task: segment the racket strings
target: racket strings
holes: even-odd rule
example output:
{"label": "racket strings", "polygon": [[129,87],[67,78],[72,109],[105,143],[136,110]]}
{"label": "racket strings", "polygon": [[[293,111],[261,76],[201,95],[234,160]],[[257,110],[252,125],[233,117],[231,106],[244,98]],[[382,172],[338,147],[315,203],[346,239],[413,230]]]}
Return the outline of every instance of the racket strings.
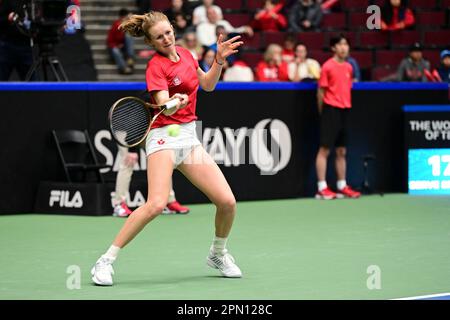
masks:
{"label": "racket strings", "polygon": [[148,130],[150,123],[150,115],[148,109],[139,102],[132,100],[130,101],[125,101],[117,106],[114,110],[111,117],[111,125],[113,133],[120,142],[125,145],[133,145],[140,142],[145,136]]}

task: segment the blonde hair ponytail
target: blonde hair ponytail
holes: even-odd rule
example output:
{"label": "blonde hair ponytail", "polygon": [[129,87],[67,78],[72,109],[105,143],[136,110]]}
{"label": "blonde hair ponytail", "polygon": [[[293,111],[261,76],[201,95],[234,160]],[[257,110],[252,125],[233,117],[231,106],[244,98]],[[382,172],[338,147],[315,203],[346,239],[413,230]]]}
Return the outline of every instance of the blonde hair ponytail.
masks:
{"label": "blonde hair ponytail", "polygon": [[166,15],[160,12],[156,11],[151,11],[143,15],[132,15],[127,18],[123,21],[119,27],[119,29],[129,34],[134,37],[140,37],[145,36],[149,40],[151,40],[149,31],[151,27],[152,27],[157,23],[161,21],[167,21],[170,25],[170,22]]}

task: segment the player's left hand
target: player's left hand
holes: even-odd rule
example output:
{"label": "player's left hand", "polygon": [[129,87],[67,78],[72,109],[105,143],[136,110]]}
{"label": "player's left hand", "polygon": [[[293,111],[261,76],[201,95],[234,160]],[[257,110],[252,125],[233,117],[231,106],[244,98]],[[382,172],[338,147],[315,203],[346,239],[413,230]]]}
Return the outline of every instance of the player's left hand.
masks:
{"label": "player's left hand", "polygon": [[216,58],[218,63],[220,64],[224,63],[225,59],[229,56],[238,52],[237,48],[241,46],[243,43],[243,41],[237,41],[242,37],[240,36],[236,36],[226,41],[223,41],[223,35],[221,34],[218,39],[217,44],[217,49]]}

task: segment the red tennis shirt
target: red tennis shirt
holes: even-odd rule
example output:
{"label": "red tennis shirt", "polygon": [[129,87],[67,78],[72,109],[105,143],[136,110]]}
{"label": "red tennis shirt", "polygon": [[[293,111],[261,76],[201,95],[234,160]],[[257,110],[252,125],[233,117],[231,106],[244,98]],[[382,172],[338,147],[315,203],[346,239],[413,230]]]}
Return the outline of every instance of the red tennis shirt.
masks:
{"label": "red tennis shirt", "polygon": [[197,119],[196,112],[196,103],[199,84],[197,73],[198,66],[198,61],[193,58],[191,53],[186,49],[176,45],[176,50],[180,58],[178,62],[174,62],[162,55],[156,52],[148,63],[146,73],[146,78],[147,88],[149,92],[165,90],[169,92],[170,97],[177,93],[189,95],[189,102],[187,106],[179,110],[171,116],[160,115],[156,120],[153,127],[160,127],[171,124],[178,124],[191,122]]}
{"label": "red tennis shirt", "polygon": [[338,108],[351,108],[351,101],[352,75],[353,72],[351,64],[347,62],[338,63],[334,58],[330,58],[323,64],[320,78],[318,82],[319,87],[321,87],[325,89],[323,102],[329,105]]}

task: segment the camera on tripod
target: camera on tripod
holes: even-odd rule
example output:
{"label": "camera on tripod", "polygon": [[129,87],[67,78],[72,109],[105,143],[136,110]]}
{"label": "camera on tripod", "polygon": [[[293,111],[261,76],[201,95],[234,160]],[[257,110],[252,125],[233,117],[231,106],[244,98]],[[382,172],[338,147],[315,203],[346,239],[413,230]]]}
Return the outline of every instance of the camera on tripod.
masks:
{"label": "camera on tripod", "polygon": [[63,26],[66,24],[66,19],[68,4],[68,0],[30,0],[29,8],[31,13],[29,15],[31,24],[30,24],[32,35],[38,43],[55,43],[59,42]]}
{"label": "camera on tripod", "polygon": [[32,45],[36,44],[38,49],[38,54],[26,77],[26,81],[33,80],[38,69],[42,69],[45,81],[49,80],[47,69],[48,66],[57,81],[68,81],[66,74],[55,52],[55,45],[59,42],[66,23],[69,0],[27,0],[23,6],[24,14],[22,19],[17,13],[11,13],[10,20],[16,24],[21,31],[32,39]]}

